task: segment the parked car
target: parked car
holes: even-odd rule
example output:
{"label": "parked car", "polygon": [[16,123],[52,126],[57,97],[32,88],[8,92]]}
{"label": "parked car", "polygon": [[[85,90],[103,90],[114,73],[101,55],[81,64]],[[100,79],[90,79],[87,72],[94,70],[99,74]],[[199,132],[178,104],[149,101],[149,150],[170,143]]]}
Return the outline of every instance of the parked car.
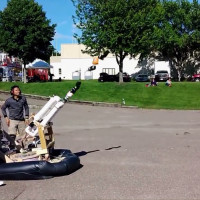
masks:
{"label": "parked car", "polygon": [[192,77],[192,81],[199,82],[200,80],[200,74],[194,74]]}
{"label": "parked car", "polygon": [[[130,82],[131,81],[131,77],[127,72],[123,72],[123,81],[126,82]],[[116,76],[116,81],[119,82],[119,72]]]}
{"label": "parked car", "polygon": [[169,74],[167,70],[160,70],[156,72],[155,76],[155,80],[158,81],[164,81],[168,80],[169,76]]}
{"label": "parked car", "polygon": [[135,78],[136,81],[139,82],[148,82],[149,80],[149,76],[145,74],[138,74]]}
{"label": "parked car", "polygon": [[116,75],[110,75],[104,72],[102,73],[100,73],[100,77],[98,79],[99,82],[109,82],[116,81]]}

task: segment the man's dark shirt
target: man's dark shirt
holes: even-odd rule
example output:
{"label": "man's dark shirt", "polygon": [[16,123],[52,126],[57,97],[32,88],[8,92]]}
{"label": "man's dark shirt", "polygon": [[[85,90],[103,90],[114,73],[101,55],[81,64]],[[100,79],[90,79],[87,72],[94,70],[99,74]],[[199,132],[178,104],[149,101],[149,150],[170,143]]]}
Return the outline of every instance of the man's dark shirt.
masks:
{"label": "man's dark shirt", "polygon": [[19,99],[17,100],[12,97],[8,98],[5,102],[2,107],[1,106],[2,112],[4,117],[7,117],[6,108],[8,109],[9,113],[9,119],[14,120],[24,120],[24,109],[25,111],[25,117],[28,118],[29,116],[29,109],[26,98],[23,96],[19,96]]}

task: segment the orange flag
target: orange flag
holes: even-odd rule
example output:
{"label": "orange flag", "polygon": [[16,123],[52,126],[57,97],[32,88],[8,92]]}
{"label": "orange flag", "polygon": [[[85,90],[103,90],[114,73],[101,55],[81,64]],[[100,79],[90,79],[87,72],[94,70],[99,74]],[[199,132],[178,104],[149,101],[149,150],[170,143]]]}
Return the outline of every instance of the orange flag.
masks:
{"label": "orange flag", "polygon": [[92,64],[95,65],[99,64],[99,58],[98,57],[94,57],[93,60]]}

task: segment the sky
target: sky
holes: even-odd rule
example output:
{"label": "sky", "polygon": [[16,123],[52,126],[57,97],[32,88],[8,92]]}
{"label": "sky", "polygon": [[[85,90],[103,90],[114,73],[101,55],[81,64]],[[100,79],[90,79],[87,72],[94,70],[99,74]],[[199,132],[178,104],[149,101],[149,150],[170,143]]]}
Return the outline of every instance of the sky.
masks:
{"label": "sky", "polygon": [[[71,1],[72,0],[35,0],[37,3],[43,7],[43,11],[46,12],[46,17],[51,20],[51,24],[57,24],[56,29],[56,33],[52,42],[52,44],[56,50],[60,52],[60,50],[61,44],[66,43],[76,43],[76,41],[73,37],[73,34],[78,31],[75,27],[73,23],[72,17],[75,13],[75,9]],[[2,11],[7,5],[7,0],[0,0],[0,10]]]}

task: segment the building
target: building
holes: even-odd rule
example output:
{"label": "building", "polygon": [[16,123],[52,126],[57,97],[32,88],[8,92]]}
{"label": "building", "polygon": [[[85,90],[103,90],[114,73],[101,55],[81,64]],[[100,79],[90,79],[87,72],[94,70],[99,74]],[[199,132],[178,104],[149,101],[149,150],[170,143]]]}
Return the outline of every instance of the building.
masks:
{"label": "building", "polygon": [[[76,80],[80,79],[83,80],[94,79],[98,79],[101,72],[105,72],[109,74],[117,74],[119,71],[119,67],[116,61],[115,56],[109,54],[104,60],[99,60],[99,64],[95,65],[97,68],[91,71],[87,70],[93,65],[93,60],[94,58],[87,54],[83,54],[81,50],[85,50],[85,46],[80,44],[61,44],[61,56],[52,56],[50,59],[50,65],[54,67],[51,69],[51,73],[54,74],[53,79],[58,79],[60,78],[66,80]],[[148,68],[153,71],[154,75],[158,70],[166,70],[170,73],[169,62],[161,61],[145,61],[139,64],[137,59],[131,59],[128,57],[124,58],[123,71],[129,74],[134,74],[138,72],[145,73],[145,69]]]}

